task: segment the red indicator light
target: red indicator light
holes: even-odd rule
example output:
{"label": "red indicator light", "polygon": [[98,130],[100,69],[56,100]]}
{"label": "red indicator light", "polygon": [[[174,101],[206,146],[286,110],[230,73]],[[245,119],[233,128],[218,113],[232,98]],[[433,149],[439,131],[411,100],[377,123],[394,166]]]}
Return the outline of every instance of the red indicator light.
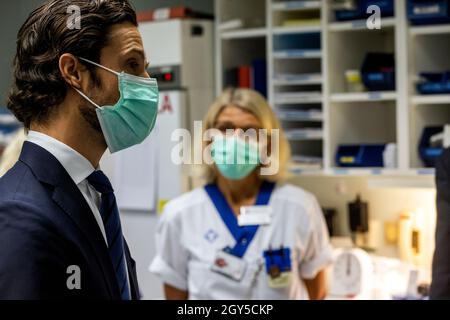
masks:
{"label": "red indicator light", "polygon": [[167,81],[172,81],[173,76],[172,75],[171,73],[165,73],[164,76],[164,80]]}

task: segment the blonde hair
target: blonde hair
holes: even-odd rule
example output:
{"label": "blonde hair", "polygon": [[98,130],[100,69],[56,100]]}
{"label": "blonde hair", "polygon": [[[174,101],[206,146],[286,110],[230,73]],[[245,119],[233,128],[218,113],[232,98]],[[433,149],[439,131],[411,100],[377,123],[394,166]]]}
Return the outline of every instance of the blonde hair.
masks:
{"label": "blonde hair", "polygon": [[[279,129],[279,139],[278,144],[279,156],[278,160],[279,169],[277,173],[273,175],[264,176],[264,179],[273,182],[278,182],[288,177],[288,164],[290,160],[291,154],[290,146],[286,138],[278,120],[275,114],[265,98],[256,91],[248,89],[226,89],[216,100],[211,106],[204,118],[203,125],[203,132],[213,128],[219,116],[223,109],[230,106],[234,106],[252,114],[260,121],[263,129],[267,130],[270,137],[272,130]],[[211,165],[204,165],[203,169],[203,173],[208,182],[214,182],[216,178],[216,171],[213,164]],[[203,151],[208,143],[203,142]]]}

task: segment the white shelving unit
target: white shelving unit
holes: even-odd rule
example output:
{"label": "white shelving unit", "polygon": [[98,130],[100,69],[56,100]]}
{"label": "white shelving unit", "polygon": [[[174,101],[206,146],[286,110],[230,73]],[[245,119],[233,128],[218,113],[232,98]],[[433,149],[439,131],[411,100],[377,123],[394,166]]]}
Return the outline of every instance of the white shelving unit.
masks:
{"label": "white shelving unit", "polygon": [[267,29],[263,28],[254,28],[250,29],[247,29],[232,31],[225,32],[221,33],[221,38],[225,40],[238,39],[243,39],[254,38],[263,37],[267,36]]}
{"label": "white shelving unit", "polygon": [[442,34],[450,34],[450,25],[433,25],[429,26],[419,26],[411,27],[410,30],[410,34],[413,36],[427,35]]}
{"label": "white shelving unit", "polygon": [[273,28],[273,32],[272,32],[274,35],[291,34],[308,33],[321,32],[321,27],[319,26],[304,26],[302,27],[277,27]]}
{"label": "white shelving unit", "polygon": [[280,2],[273,3],[272,6],[272,10],[275,11],[303,11],[316,10],[321,9],[321,5],[322,7],[321,1],[278,1]]}
{"label": "white shelving unit", "polygon": [[[321,130],[321,135],[310,138],[302,138],[301,134],[290,136],[293,153],[299,156],[322,157],[321,169],[295,167],[292,172],[303,175],[360,176],[398,176],[433,177],[434,169],[424,167],[418,156],[418,143],[423,127],[450,123],[450,95],[420,95],[416,90],[416,80],[420,72],[433,72],[450,70],[450,25],[411,26],[407,18],[406,0],[395,0],[395,16],[381,19],[381,30],[368,30],[365,20],[342,22],[334,21],[334,14],[328,0],[283,1],[277,0],[216,0],[217,34],[217,93],[223,89],[223,74],[225,69],[244,63],[248,63],[255,58],[264,58],[267,62],[267,80],[268,98],[287,132],[308,129]],[[360,69],[365,56],[370,52],[394,53],[396,63],[396,91],[351,93],[347,92],[344,73],[348,70]],[[336,168],[335,155],[338,144],[397,143],[397,166],[393,168]],[[249,23],[235,30],[220,31],[220,24],[234,19],[249,19]],[[301,46],[309,41],[316,44],[310,47]],[[316,34],[320,40],[311,38]]]}
{"label": "white shelving unit", "polygon": [[[269,99],[279,115],[285,113],[291,115],[287,118],[280,117],[282,125],[286,131],[286,135],[290,143],[294,157],[293,172],[300,174],[321,173],[324,167],[324,158],[323,149],[325,137],[324,124],[325,120],[323,107],[325,98],[324,89],[325,78],[323,74],[323,44],[322,40],[323,22],[323,11],[322,1],[279,1],[274,0],[266,2],[269,31],[269,40],[268,55],[271,59],[269,85],[270,91]],[[290,74],[292,80],[280,85],[278,80]],[[283,96],[297,96],[296,92],[300,92],[298,99],[288,100],[283,100]],[[294,117],[295,114],[311,115],[309,117]]]}
{"label": "white shelving unit", "polygon": [[[366,20],[353,20],[355,21],[345,22],[333,22],[329,23],[328,28],[329,32],[350,31],[367,30],[367,24]],[[390,28],[394,28],[396,23],[396,22],[395,18],[386,18],[382,19],[382,29]]]}
{"label": "white shelving unit", "polygon": [[411,98],[413,106],[414,105],[440,105],[444,104],[445,105],[449,105],[450,103],[450,95],[416,95]]}
{"label": "white shelving unit", "polygon": [[348,102],[353,102],[388,101],[396,101],[397,97],[398,97],[397,92],[393,91],[391,92],[381,92],[359,93],[337,93],[331,94],[330,98],[331,102],[341,103]]}
{"label": "white shelving unit", "polygon": [[434,169],[423,168],[423,164],[418,155],[418,142],[425,127],[432,126],[441,126],[450,123],[450,94],[438,95],[421,95],[416,88],[419,73],[424,72],[437,72],[450,71],[450,35],[450,25],[432,25],[428,26],[408,26],[407,36],[408,60],[408,80],[407,87],[409,99],[409,145],[411,146],[409,156],[409,167],[419,175],[433,175]]}
{"label": "white shelving unit", "polygon": [[320,50],[278,50],[273,52],[273,59],[321,59],[322,57],[322,51]]}

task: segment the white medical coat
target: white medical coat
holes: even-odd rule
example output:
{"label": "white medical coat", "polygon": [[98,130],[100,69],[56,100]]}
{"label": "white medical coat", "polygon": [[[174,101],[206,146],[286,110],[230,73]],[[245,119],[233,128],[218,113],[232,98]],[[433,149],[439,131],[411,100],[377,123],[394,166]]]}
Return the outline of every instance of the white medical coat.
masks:
{"label": "white medical coat", "polygon": [[[273,210],[272,224],[265,226],[260,226],[244,256],[247,266],[243,279],[238,282],[211,270],[217,251],[227,247],[234,247],[236,241],[226,226],[209,196],[204,188],[198,188],[168,203],[165,208],[157,230],[156,241],[157,254],[150,266],[150,271],[160,276],[163,282],[181,290],[188,291],[190,299],[234,300],[246,300],[307,299],[307,295],[302,279],[312,279],[332,261],[332,250],[327,229],[320,206],[313,195],[295,186],[287,184],[274,187],[269,204]],[[290,248],[293,273],[293,281],[287,288],[273,289],[268,286],[268,275],[265,270],[263,252],[269,248],[277,249],[283,246]]]}

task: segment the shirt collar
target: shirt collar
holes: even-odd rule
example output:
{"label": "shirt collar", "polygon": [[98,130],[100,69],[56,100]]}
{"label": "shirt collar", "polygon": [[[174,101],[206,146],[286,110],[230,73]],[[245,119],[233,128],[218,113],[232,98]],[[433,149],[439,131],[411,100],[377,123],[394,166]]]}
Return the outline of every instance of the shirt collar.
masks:
{"label": "shirt collar", "polygon": [[35,144],[43,148],[52,154],[61,164],[75,183],[77,185],[86,179],[91,174],[96,170],[87,159],[75,150],[63,143],[45,134],[34,131],[29,131],[27,141]]}

